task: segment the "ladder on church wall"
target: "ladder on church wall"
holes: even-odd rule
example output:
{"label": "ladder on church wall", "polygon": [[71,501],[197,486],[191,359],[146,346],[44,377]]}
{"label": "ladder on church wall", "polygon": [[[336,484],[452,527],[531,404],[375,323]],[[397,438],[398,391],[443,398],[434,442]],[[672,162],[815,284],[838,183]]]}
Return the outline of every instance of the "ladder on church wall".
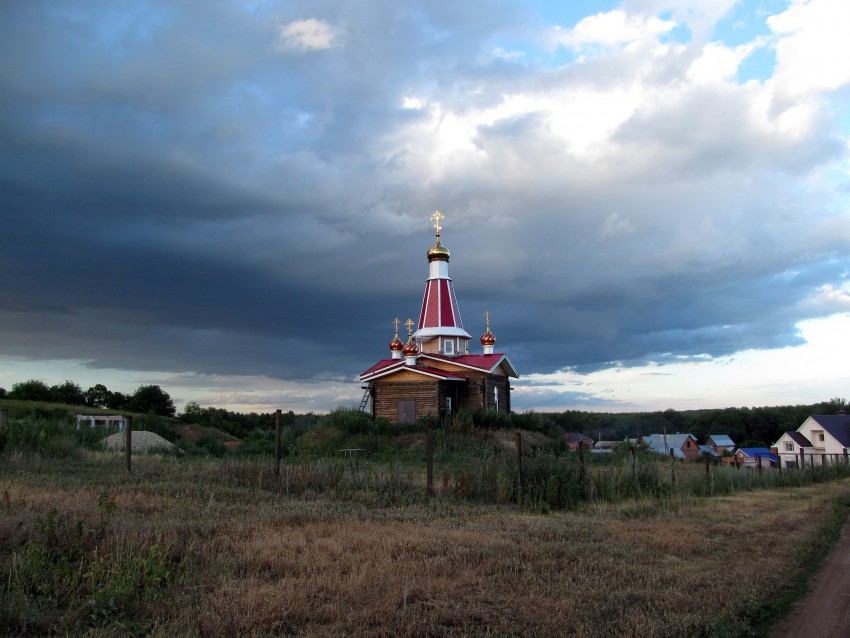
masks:
{"label": "ladder on church wall", "polygon": [[372,385],[371,383],[366,386],[363,386],[364,390],[364,394],[361,401],[359,409],[361,412],[365,411],[366,405],[367,405],[371,394]]}

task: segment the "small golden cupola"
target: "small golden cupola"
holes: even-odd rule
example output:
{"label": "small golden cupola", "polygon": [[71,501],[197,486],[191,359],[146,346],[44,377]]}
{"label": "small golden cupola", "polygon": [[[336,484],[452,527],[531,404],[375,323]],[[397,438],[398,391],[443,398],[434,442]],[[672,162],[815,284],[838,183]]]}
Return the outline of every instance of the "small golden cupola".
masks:
{"label": "small golden cupola", "polygon": [[413,332],[412,328],[415,323],[409,318],[405,323],[408,329],[408,340],[402,350],[405,360],[406,365],[416,365],[416,362],[418,353],[418,349],[412,337]]}
{"label": "small golden cupola", "polygon": [[393,340],[389,344],[392,359],[402,359],[403,353],[404,343],[399,339],[398,328],[400,322],[398,318],[394,319],[395,334]]}
{"label": "small golden cupola", "polygon": [[496,340],[490,329],[490,314],[488,310],[483,314],[485,315],[486,327],[485,333],[481,336],[480,340],[483,347],[483,351],[485,355],[492,354],[494,353],[494,348]]}

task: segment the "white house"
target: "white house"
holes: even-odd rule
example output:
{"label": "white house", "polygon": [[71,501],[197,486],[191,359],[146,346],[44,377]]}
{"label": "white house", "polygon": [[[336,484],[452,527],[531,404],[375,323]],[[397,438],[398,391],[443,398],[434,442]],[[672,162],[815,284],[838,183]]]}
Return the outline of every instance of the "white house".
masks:
{"label": "white house", "polygon": [[76,414],[76,424],[78,431],[84,424],[90,428],[99,427],[104,427],[111,430],[116,428],[119,432],[124,431],[128,418],[127,416],[119,414]]}
{"label": "white house", "polygon": [[818,465],[847,460],[847,455],[850,448],[850,417],[842,413],[834,415],[812,415],[794,432],[785,432],[774,445],[783,467],[792,467],[801,463]]}

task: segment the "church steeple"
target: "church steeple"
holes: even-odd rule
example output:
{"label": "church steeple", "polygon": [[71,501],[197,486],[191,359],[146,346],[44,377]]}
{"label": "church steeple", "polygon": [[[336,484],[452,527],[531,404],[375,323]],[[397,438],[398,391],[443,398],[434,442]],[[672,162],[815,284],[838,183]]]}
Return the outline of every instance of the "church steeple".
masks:
{"label": "church steeple", "polygon": [[417,329],[413,336],[419,345],[419,351],[443,354],[452,356],[468,354],[471,336],[464,330],[451,278],[448,274],[448,264],[450,257],[450,251],[442,245],[440,240],[441,222],[445,217],[437,210],[432,217],[435,230],[435,243],[428,251],[429,272]]}

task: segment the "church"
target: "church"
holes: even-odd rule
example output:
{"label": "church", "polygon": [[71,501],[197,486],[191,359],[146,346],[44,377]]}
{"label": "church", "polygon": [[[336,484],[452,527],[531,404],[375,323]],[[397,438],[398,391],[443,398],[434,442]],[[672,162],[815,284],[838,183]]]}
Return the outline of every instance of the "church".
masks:
{"label": "church", "polygon": [[480,339],[483,350],[481,354],[470,354],[471,335],[464,329],[452,281],[448,273],[450,251],[441,244],[440,230],[443,216],[438,210],[432,217],[436,234],[435,244],[427,251],[429,271],[418,323],[409,318],[405,323],[408,332],[406,344],[399,337],[399,320],[395,318],[395,336],[389,344],[389,357],[381,360],[360,375],[360,380],[365,383],[361,411],[369,405],[372,418],[385,418],[391,422],[408,423],[425,416],[444,417],[461,408],[488,409],[511,413],[510,379],[519,377],[505,354],[494,352],[496,339],[490,328],[490,314],[485,312],[485,330]]}

